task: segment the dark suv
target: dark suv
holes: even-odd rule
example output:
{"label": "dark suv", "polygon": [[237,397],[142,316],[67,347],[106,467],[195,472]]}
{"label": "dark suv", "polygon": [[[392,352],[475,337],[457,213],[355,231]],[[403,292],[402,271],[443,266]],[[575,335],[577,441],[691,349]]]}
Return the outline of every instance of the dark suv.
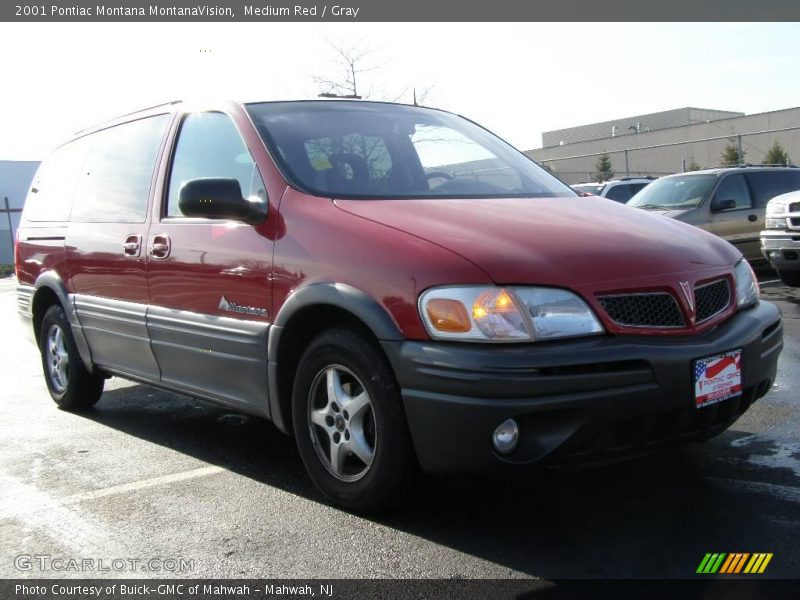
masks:
{"label": "dark suv", "polygon": [[753,271],[733,246],[699,229],[612,202],[599,202],[587,220],[585,200],[516,150],[472,122],[446,112],[412,106],[352,101],[310,101],[220,105],[199,109],[177,103],[153,108],[83,133],[56,150],[40,167],[26,202],[16,248],[19,314],[39,348],[49,394],[62,409],[84,410],[98,402],[107,376],[118,376],[194,396],[268,419],[294,439],[311,478],[328,497],[349,508],[368,510],[397,500],[419,467],[431,473],[521,467],[533,464],[646,451],[665,444],[708,438],[724,430],[771,387],[783,342],[779,310],[761,300]]}
{"label": "dark suv", "polygon": [[766,205],[771,198],[787,192],[800,189],[800,169],[794,167],[748,166],[719,168],[677,174],[661,178],[638,193],[628,202],[628,206],[649,210],[694,225],[719,236],[736,246],[749,261],[763,261],[760,244],[759,235],[764,226]]}

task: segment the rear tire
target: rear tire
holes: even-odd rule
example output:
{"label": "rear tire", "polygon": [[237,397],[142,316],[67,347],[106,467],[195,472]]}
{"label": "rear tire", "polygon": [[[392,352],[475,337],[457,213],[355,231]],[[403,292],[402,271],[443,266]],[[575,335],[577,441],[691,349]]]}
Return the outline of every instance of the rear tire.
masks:
{"label": "rear tire", "polygon": [[800,287],[800,271],[796,270],[791,271],[778,271],[779,277],[784,284],[789,286],[796,287]]}
{"label": "rear tire", "polygon": [[293,389],[292,406],[294,432],[300,455],[311,478],[324,495],[338,505],[354,511],[376,511],[398,503],[410,488],[417,471],[417,465],[400,396],[400,391],[388,362],[379,348],[362,334],[348,329],[332,329],[322,333],[312,340],[299,362]]}
{"label": "rear tire", "polygon": [[100,399],[104,386],[105,378],[87,371],[78,352],[65,312],[60,305],[52,305],[46,312],[42,322],[39,339],[44,378],[51,396],[59,408],[70,411],[79,411],[89,409]]}

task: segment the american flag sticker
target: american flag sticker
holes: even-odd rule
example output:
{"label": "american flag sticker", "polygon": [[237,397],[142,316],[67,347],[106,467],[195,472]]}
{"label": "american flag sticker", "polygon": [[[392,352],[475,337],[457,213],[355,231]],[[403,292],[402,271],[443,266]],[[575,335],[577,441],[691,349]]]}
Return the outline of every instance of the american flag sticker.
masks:
{"label": "american flag sticker", "polygon": [[695,392],[695,402],[696,408],[701,408],[742,394],[741,373],[741,348],[726,353],[700,359],[695,362],[693,371]]}

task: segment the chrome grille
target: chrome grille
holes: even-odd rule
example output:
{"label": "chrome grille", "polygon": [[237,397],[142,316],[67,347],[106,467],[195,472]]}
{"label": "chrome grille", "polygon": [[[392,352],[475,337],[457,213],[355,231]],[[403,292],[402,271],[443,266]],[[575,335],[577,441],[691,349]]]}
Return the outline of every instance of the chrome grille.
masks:
{"label": "chrome grille", "polygon": [[788,212],[792,213],[795,212],[800,212],[800,202],[797,202],[789,204],[788,208]]}
{"label": "chrome grille", "polygon": [[716,281],[698,286],[694,290],[696,307],[696,322],[701,323],[710,319],[728,308],[731,298],[729,285],[727,279],[721,279]]}
{"label": "chrome grille", "polygon": [[597,299],[612,321],[619,325],[629,327],[678,328],[685,327],[685,322],[675,299],[671,294],[662,292],[646,293],[601,296]]}

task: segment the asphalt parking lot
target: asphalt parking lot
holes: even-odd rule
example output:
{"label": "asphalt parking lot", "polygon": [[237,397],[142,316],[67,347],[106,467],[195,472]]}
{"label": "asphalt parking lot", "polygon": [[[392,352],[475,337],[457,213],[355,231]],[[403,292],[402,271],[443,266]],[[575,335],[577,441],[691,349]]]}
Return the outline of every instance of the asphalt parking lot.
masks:
{"label": "asphalt parking lot", "polygon": [[[543,470],[512,481],[481,478],[427,481],[404,510],[367,519],[327,506],[306,476],[292,441],[264,422],[149,387],[112,378],[100,403],[91,412],[78,416],[57,410],[46,392],[36,348],[20,339],[15,312],[15,281],[0,279],[0,379],[3,388],[0,434],[0,577],[123,577],[396,578],[631,578],[691,578],[706,552],[773,552],[765,577],[796,577],[800,570],[800,393],[800,291],[767,281],[763,296],[778,303],[784,313],[785,343],[775,387],[726,433],[704,444],[686,446],[636,460],[602,467]],[[59,571],[46,564],[19,562],[20,555],[114,560],[185,559],[184,571],[145,571],[141,566],[102,572]]]}

